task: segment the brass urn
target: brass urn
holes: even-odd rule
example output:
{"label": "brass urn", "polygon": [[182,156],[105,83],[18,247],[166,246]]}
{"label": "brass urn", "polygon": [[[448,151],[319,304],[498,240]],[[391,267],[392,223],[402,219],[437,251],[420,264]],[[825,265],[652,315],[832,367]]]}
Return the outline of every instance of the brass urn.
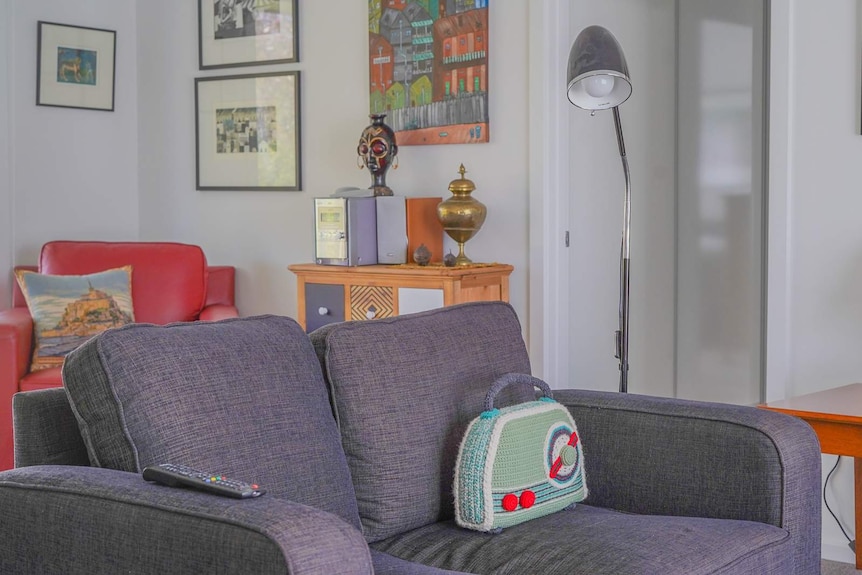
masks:
{"label": "brass urn", "polygon": [[470,195],[477,188],[472,181],[465,178],[466,169],[462,163],[459,170],[461,177],[452,181],[447,189],[454,195],[437,205],[437,215],[445,231],[459,245],[459,253],[455,259],[455,266],[465,266],[473,263],[464,253],[464,244],[477,233],[484,223],[487,212],[486,206]]}

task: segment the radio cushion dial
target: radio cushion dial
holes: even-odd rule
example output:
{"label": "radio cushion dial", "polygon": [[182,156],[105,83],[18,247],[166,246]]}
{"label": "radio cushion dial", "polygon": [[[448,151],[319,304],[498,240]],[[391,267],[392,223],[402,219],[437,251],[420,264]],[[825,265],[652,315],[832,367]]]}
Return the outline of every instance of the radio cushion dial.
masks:
{"label": "radio cushion dial", "polygon": [[502,502],[502,506],[505,511],[514,511],[518,506],[518,497],[511,493],[504,496]]}
{"label": "radio cushion dial", "polygon": [[576,448],[571,445],[565,445],[561,451],[560,456],[564,465],[567,466],[573,465],[577,460],[577,453]]}

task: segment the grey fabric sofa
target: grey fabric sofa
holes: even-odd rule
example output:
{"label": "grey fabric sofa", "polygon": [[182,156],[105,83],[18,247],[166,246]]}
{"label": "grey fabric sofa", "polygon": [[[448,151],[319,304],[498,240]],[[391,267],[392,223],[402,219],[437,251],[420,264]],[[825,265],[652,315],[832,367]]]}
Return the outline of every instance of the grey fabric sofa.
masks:
{"label": "grey fabric sofa", "polygon": [[[480,412],[487,387],[501,374],[531,371],[517,316],[507,303],[474,303],[391,319],[333,324],[308,335],[290,318],[263,316],[192,325],[131,325],[98,335],[68,357],[64,370],[65,388],[18,394],[14,399],[16,469],[0,473],[0,573],[169,573],[442,575],[446,573],[544,574],[819,574],[820,534],[820,454],[815,434],[800,420],[753,408],[579,390],[555,391],[555,397],[572,411],[582,437],[589,493],[585,503],[490,535],[461,529],[452,520],[452,476],[457,447],[468,422]],[[260,483],[269,492],[260,498],[242,501],[144,482],[142,467],[167,460]],[[502,405],[532,398],[532,390],[508,388]]]}

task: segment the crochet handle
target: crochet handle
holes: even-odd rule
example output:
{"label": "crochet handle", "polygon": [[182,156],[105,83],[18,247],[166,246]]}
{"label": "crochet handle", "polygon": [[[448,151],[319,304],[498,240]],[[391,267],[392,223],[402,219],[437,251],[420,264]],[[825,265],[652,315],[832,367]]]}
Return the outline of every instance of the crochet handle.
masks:
{"label": "crochet handle", "polygon": [[519,373],[508,373],[498,378],[487,392],[484,405],[485,411],[493,410],[493,403],[496,396],[502,389],[512,384],[525,384],[540,389],[545,397],[552,399],[552,393],[548,384],[542,380],[527,374]]}

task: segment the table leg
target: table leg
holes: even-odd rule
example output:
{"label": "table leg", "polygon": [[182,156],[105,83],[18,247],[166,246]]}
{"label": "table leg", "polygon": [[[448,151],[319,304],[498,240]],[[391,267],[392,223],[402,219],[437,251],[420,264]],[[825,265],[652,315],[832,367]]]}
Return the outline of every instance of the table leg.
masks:
{"label": "table leg", "polygon": [[855,508],[855,528],[856,550],[856,569],[862,569],[862,546],[859,541],[859,537],[862,532],[862,458],[856,457],[854,461]]}

